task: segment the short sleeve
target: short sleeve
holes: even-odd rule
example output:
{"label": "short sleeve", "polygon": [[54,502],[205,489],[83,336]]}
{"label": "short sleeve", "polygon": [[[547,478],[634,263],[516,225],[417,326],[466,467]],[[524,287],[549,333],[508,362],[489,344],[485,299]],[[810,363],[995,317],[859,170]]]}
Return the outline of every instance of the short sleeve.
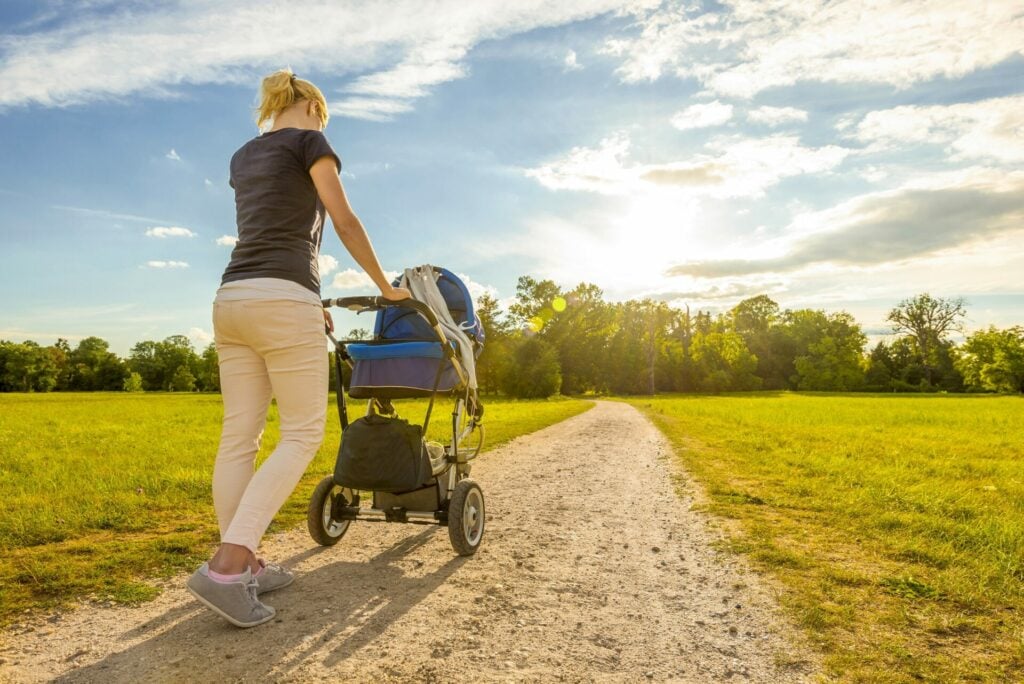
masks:
{"label": "short sleeve", "polygon": [[341,165],[340,159],[323,133],[319,131],[311,131],[303,136],[301,149],[301,153],[304,166],[307,172],[317,160],[324,156],[328,156],[334,160],[337,170],[340,174]]}

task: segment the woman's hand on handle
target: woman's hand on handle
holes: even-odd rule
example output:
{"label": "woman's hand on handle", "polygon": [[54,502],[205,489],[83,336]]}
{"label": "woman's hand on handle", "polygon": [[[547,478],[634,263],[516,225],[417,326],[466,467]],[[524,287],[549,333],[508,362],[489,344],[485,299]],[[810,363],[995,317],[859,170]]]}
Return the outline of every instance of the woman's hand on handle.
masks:
{"label": "woman's hand on handle", "polygon": [[406,299],[412,298],[412,294],[408,289],[400,287],[394,287],[389,285],[386,290],[382,289],[382,296],[389,301],[400,301]]}
{"label": "woman's hand on handle", "polygon": [[349,204],[339,177],[337,168],[332,157],[324,156],[314,162],[309,172],[317,192],[327,211],[341,241],[357,263],[367,274],[381,291],[383,296],[390,300],[401,300],[411,296],[409,292],[403,288],[394,288],[381,267],[365,229]]}

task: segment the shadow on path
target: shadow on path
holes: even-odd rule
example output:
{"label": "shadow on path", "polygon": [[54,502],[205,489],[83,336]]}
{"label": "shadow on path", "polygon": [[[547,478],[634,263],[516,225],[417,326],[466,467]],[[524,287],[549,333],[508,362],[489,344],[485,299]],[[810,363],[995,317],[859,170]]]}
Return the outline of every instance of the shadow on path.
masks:
{"label": "shadow on path", "polygon": [[[131,641],[152,633],[148,639],[55,679],[59,682],[129,681],[136,682],[248,680],[264,679],[273,671],[275,678],[285,678],[315,656],[331,668],[366,646],[451,577],[468,560],[460,557],[440,558],[436,567],[413,574],[400,567],[406,555],[429,541],[438,529],[430,529],[403,540],[369,560],[357,562],[339,560],[297,575],[295,584],[263,598],[277,609],[275,621],[250,629],[235,628],[188,596],[187,601],[142,625],[125,631],[118,640]],[[334,553],[344,558],[344,547],[312,549],[293,556],[283,563],[288,566],[322,553]],[[407,569],[422,562],[412,560]]]}

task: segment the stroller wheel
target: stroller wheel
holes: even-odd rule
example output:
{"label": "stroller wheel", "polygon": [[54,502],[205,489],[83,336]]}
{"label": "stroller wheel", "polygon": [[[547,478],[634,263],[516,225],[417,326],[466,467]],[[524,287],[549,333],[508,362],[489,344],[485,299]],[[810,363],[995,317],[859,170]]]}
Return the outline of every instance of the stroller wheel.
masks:
{"label": "stroller wheel", "polygon": [[472,479],[463,479],[456,485],[450,501],[448,513],[448,526],[450,539],[453,547],[459,555],[468,556],[475,554],[483,537],[485,521],[484,497],[480,488]]}
{"label": "stroller wheel", "polygon": [[328,476],[321,481],[314,491],[309,505],[307,517],[307,527],[313,539],[320,545],[329,546],[336,544],[346,532],[351,522],[350,520],[336,520],[332,518],[331,513],[336,497],[342,496],[350,503],[353,499],[353,493],[351,489],[343,489],[334,483],[333,477]]}

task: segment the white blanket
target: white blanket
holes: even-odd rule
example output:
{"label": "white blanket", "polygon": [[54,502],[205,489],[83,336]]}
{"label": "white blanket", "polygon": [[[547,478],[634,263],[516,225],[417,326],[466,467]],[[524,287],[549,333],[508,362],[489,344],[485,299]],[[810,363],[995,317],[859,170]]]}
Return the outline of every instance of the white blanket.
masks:
{"label": "white blanket", "polygon": [[434,312],[444,333],[448,338],[457,342],[462,365],[468,376],[467,382],[470,389],[475,392],[477,388],[473,342],[452,318],[445,301],[436,284],[437,277],[431,265],[425,265],[405,270],[400,285],[409,289],[414,298],[428,305]]}

